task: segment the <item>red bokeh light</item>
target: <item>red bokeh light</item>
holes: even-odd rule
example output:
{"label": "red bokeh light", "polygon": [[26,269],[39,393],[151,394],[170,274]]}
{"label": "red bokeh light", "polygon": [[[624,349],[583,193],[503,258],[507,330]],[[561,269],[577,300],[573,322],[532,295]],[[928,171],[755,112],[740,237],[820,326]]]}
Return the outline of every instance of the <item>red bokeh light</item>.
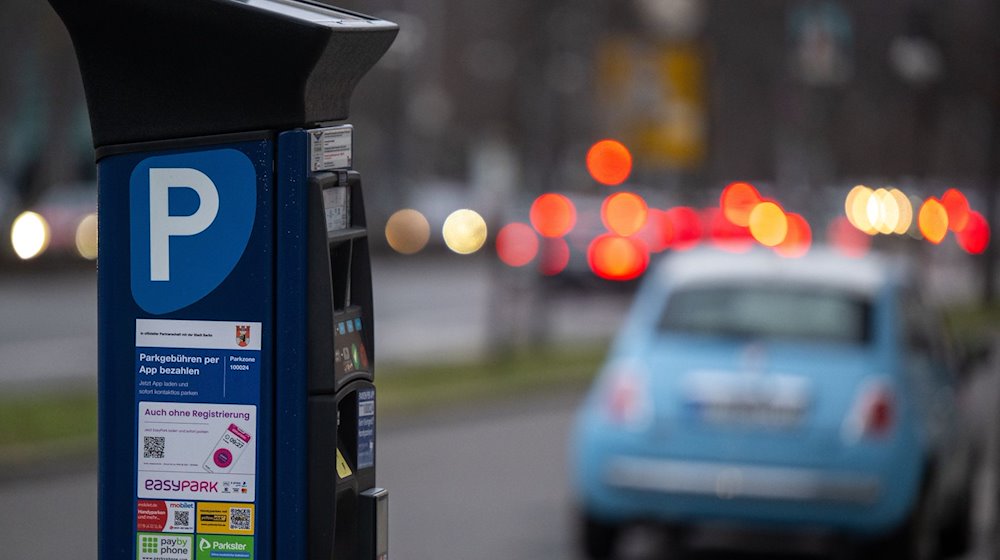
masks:
{"label": "red bokeh light", "polygon": [[614,140],[606,139],[595,143],[589,150],[586,157],[586,165],[589,172],[594,179],[602,184],[612,186],[620,184],[625,181],[631,172],[632,164],[632,156],[628,149],[621,143]]}
{"label": "red bokeh light", "polygon": [[626,238],[610,234],[604,234],[594,239],[588,250],[588,264],[593,272],[598,276],[605,279],[619,281],[624,281],[636,278],[643,274],[648,267],[650,258],[648,250],[642,242],[635,238]]}
{"label": "red bokeh light", "polygon": [[788,226],[788,230],[784,240],[774,248],[777,253],[788,258],[796,258],[805,255],[810,249],[812,242],[812,233],[810,225],[801,215],[793,213],[787,213]]}
{"label": "red bokeh light", "polygon": [[732,252],[745,252],[751,249],[754,241],[748,228],[737,225],[728,219],[722,210],[715,208],[709,208],[703,212],[703,223],[708,224],[710,241],[718,248]]}
{"label": "red bokeh light", "polygon": [[539,249],[539,241],[535,232],[528,224],[514,222],[505,226],[498,232],[496,240],[496,251],[502,262],[513,267],[521,267],[527,265],[537,256]]}
{"label": "red bokeh light", "polygon": [[667,210],[666,213],[673,227],[674,234],[672,248],[681,251],[690,249],[696,246],[702,239],[703,229],[700,216],[698,212],[692,208],[688,207],[675,207]]}
{"label": "red bokeh light", "polygon": [[666,212],[658,209],[649,208],[646,224],[643,228],[637,235],[647,246],[652,253],[659,253],[670,247],[674,238],[674,227]]}
{"label": "red bokeh light", "polygon": [[569,233],[576,224],[577,214],[575,206],[569,198],[563,195],[554,193],[541,194],[532,204],[529,215],[531,224],[540,235],[551,238],[561,237]]}
{"label": "red bokeh light", "polygon": [[957,189],[951,188],[944,193],[940,201],[947,213],[948,219],[948,229],[953,232],[959,232],[963,230],[969,222],[970,216],[970,205],[965,195]]}
{"label": "red bokeh light", "polygon": [[872,238],[852,225],[846,217],[842,216],[834,219],[829,225],[827,231],[827,238],[830,245],[843,254],[852,257],[861,257],[869,252],[872,242]]}
{"label": "red bokeh light", "polygon": [[627,192],[620,192],[607,196],[601,205],[601,219],[608,230],[622,237],[628,237],[640,231],[647,222],[648,214],[648,206],[644,199],[635,193]]}
{"label": "red bokeh light", "polygon": [[538,269],[541,274],[548,276],[554,276],[564,271],[569,264],[570,256],[570,249],[566,240],[561,238],[546,238],[542,240],[541,257],[538,264]]}
{"label": "red bokeh light", "polygon": [[763,201],[757,189],[748,183],[742,182],[735,182],[725,187],[720,198],[720,207],[726,219],[735,225],[743,227],[749,226],[749,216],[754,207]]}
{"label": "red bokeh light", "polygon": [[967,223],[963,229],[956,233],[956,239],[960,247],[967,252],[975,255],[982,254],[989,245],[991,234],[988,222],[983,215],[975,211],[969,211]]}

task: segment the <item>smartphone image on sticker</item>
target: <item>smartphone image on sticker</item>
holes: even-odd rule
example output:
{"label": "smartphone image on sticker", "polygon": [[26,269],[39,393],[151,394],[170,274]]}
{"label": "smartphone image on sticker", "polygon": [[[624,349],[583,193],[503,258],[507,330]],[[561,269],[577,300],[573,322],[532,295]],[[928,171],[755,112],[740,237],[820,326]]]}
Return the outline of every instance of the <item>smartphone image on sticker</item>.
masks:
{"label": "smartphone image on sticker", "polygon": [[251,438],[250,434],[242,430],[234,424],[230,424],[228,428],[223,434],[202,467],[207,471],[213,473],[228,473],[236,462],[249,443]]}

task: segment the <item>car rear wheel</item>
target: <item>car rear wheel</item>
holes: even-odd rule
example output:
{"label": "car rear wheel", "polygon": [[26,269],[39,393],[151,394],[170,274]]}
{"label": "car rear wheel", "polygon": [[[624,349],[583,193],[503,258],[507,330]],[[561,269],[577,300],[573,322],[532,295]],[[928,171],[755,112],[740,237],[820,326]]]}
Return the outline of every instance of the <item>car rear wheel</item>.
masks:
{"label": "car rear wheel", "polygon": [[586,513],[581,513],[579,521],[579,535],[580,543],[586,558],[590,560],[606,560],[613,557],[622,532],[622,525],[601,521]]}
{"label": "car rear wheel", "polygon": [[936,560],[940,554],[939,546],[940,526],[938,513],[930,502],[930,486],[925,484],[917,503],[904,524],[885,537],[869,544],[862,549],[861,557],[865,559],[877,560]]}
{"label": "car rear wheel", "polygon": [[953,557],[960,556],[966,553],[970,547],[971,541],[972,519],[972,504],[973,494],[970,486],[963,491],[963,498],[957,502],[953,509],[944,522],[941,532],[940,541],[941,551],[945,557]]}

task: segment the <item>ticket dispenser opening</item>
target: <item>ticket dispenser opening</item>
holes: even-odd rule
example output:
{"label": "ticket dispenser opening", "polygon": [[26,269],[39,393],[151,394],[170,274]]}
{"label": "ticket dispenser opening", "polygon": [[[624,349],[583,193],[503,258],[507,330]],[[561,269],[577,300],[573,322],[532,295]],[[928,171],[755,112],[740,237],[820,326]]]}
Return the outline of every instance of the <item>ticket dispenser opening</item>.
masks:
{"label": "ticket dispenser opening", "polygon": [[[384,491],[376,492],[374,346],[370,263],[361,176],[353,165],[353,127],[345,123],[354,86],[388,49],[398,30],[394,23],[304,0],[49,0],[70,31],[81,69],[97,156],[100,218],[98,262],[99,556],[102,560],[150,560],[168,557],[195,559],[236,557],[263,560],[355,560],[384,557]],[[381,518],[368,510],[372,493],[382,495]]]}

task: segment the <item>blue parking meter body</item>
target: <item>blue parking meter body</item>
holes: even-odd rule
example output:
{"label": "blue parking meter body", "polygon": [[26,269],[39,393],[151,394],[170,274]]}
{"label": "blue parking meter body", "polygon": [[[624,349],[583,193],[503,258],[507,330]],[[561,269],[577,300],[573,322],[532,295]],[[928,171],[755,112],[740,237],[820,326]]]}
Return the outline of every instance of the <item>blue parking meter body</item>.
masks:
{"label": "blue parking meter body", "polygon": [[346,118],[352,88],[393,42],[397,26],[378,19],[298,0],[105,0],[99,1],[49,0],[69,28],[81,65],[98,162],[99,218],[98,296],[99,304],[99,560],[204,560],[214,558],[344,560],[387,558],[386,491],[375,486],[375,391],[371,277],[361,178],[352,163],[353,127],[333,124]]}

